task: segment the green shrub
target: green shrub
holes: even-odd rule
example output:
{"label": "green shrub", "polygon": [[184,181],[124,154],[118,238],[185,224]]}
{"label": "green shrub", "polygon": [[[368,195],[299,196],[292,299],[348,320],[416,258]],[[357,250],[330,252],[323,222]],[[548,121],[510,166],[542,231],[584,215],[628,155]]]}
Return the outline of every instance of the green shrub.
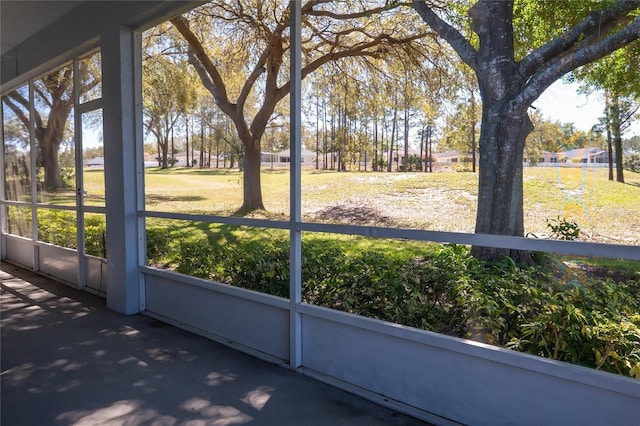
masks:
{"label": "green shrub", "polygon": [[333,302],[325,303],[326,306],[346,311],[352,313],[395,322],[402,318],[401,314],[407,294],[407,290],[402,279],[402,265],[393,261],[388,257],[381,253],[373,251],[366,251],[345,258],[345,262],[335,283],[327,294]]}
{"label": "green shrub", "polygon": [[565,240],[575,240],[579,238],[580,232],[580,227],[575,221],[564,218],[560,218],[560,215],[555,219],[546,219],[546,227],[550,230],[550,238],[554,239]]}
{"label": "green shrub", "polygon": [[446,245],[432,258],[416,259],[409,263],[405,270],[405,277],[410,291],[410,300],[406,307],[407,319],[402,323],[419,328],[460,337],[467,337],[472,306],[477,297],[473,289],[474,284],[468,275],[468,271],[475,261],[464,247],[452,245]]}
{"label": "green shrub", "polygon": [[38,209],[38,240],[60,246],[73,249],[77,249],[77,228],[75,216],[72,212],[64,210],[44,209]]}
{"label": "green shrub", "polygon": [[177,260],[178,265],[176,270],[181,273],[187,274],[196,277],[208,279],[213,279],[217,276],[218,266],[220,261],[221,253],[215,250],[206,237],[195,237],[188,240],[180,242]]}
{"label": "green shrub", "polygon": [[640,173],[640,154],[633,154],[625,156],[623,163],[623,168],[633,172]]}
{"label": "green shrub", "polygon": [[302,286],[303,300],[308,303],[329,307],[333,305],[333,300],[335,300],[335,290],[341,286],[344,275],[345,263],[345,252],[341,247],[324,245],[316,242],[312,243],[303,242],[302,259],[301,270],[302,268]]}
{"label": "green shrub", "polygon": [[534,268],[522,268],[509,258],[505,258],[500,262],[477,263],[471,273],[473,278],[476,300],[473,304],[472,326],[474,339],[497,345],[504,345],[521,333],[520,327],[523,322],[530,320],[536,316],[541,308],[548,302],[548,297],[541,283],[542,273]]}
{"label": "green shrub", "polygon": [[[347,251],[343,241],[304,240],[302,261],[303,301],[321,306],[455,336],[468,338],[546,357],[640,378],[640,281],[617,282],[590,277],[565,265],[559,257],[538,256],[544,263],[534,267],[521,267],[508,258],[498,262],[481,262],[472,257],[467,246],[446,245],[430,256],[409,258],[375,250]],[[259,239],[229,243],[220,248],[203,235],[180,243],[176,270],[193,276],[224,281],[237,286],[286,298],[289,294],[289,245],[286,239]],[[159,231],[151,237],[165,248],[166,236]],[[569,235],[576,228],[568,226]]]}
{"label": "green shrub", "polygon": [[169,254],[171,239],[168,228],[163,227],[147,227],[146,232],[146,246],[147,260],[148,264],[155,264],[159,263]]}
{"label": "green shrub", "polygon": [[106,258],[106,225],[104,217],[96,216],[87,216],[85,219],[85,251],[87,254],[99,257]]}
{"label": "green shrub", "polygon": [[226,278],[235,285],[241,287],[286,298],[289,298],[289,245],[288,240],[271,239],[273,240],[251,240],[230,250],[223,259],[222,269]]}

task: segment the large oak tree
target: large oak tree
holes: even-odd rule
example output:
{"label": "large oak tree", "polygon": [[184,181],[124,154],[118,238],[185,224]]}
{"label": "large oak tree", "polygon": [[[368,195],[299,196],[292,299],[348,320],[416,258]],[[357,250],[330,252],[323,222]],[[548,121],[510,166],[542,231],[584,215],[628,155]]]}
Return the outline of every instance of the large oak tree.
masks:
{"label": "large oak tree", "polygon": [[[172,23],[188,43],[190,63],[195,67],[204,85],[210,92],[219,108],[232,119],[244,147],[243,211],[264,209],[260,179],[261,139],[278,102],[287,96],[291,89],[288,73],[290,11],[288,2],[251,0],[215,0],[189,14],[171,19]],[[412,11],[395,1],[368,1],[336,2],[324,0],[309,0],[301,5],[302,20],[303,78],[328,63],[346,58],[382,57],[391,53],[399,46],[410,48],[431,33],[428,29],[415,29],[420,20]],[[231,91],[227,84],[228,75],[223,72],[225,61],[237,61],[233,73],[246,76],[240,91]],[[256,114],[247,114],[250,96],[259,92]],[[414,50],[414,54],[419,56],[428,54],[425,44]]]}
{"label": "large oak tree", "polygon": [[[482,123],[479,144],[479,192],[475,233],[524,236],[523,201],[523,154],[526,136],[534,129],[528,114],[529,107],[554,81],[582,66],[598,60],[640,38],[640,1],[590,2],[576,2],[575,16],[583,14],[583,18],[543,44],[527,51],[523,48],[517,59],[514,32],[514,1],[479,0],[468,9],[471,33],[466,38],[460,24],[460,15],[451,19],[452,14],[446,14],[433,6],[436,2],[414,1],[414,6],[424,21],[455,49],[463,61],[473,69],[478,81],[482,104]],[[487,260],[496,260],[508,255],[518,260],[529,260],[528,254],[520,251],[493,247],[473,247],[474,256]],[[533,26],[529,28],[518,28],[519,35],[538,29]],[[545,8],[557,7],[558,2],[545,2]]]}
{"label": "large oak tree", "polygon": [[[38,165],[44,166],[44,189],[49,190],[58,190],[64,187],[62,179],[59,161],[59,152],[68,124],[68,120],[74,105],[73,67],[69,64],[37,80],[33,84],[35,98],[33,102],[35,106],[32,118],[38,150]],[[78,76],[79,86],[78,91],[81,96],[89,93],[101,84],[100,56],[95,54],[87,58],[80,60],[78,69],[80,75]],[[12,110],[28,132],[31,127],[31,120],[28,112],[30,108],[29,100],[22,91],[15,90],[2,99],[8,107]]]}

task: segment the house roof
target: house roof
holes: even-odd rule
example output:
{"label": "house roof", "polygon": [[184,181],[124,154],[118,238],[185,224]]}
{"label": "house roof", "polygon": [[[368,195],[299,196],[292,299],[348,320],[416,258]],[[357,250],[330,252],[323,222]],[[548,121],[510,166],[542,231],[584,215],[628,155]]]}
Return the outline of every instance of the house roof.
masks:
{"label": "house roof", "polygon": [[85,161],[85,164],[90,165],[104,165],[104,157],[96,157]]}
{"label": "house roof", "polygon": [[471,153],[467,152],[461,152],[453,150],[451,151],[439,152],[435,152],[434,151],[433,156],[437,158],[453,157],[466,156],[471,156]]}
{"label": "house roof", "polygon": [[562,155],[572,159],[577,158],[587,158],[595,156],[604,153],[605,151],[599,148],[595,147],[589,147],[587,148],[582,148],[565,151],[561,153]]}
{"label": "house roof", "polygon": [[[301,151],[301,155],[304,156],[311,156],[315,155],[315,152],[307,149],[302,149]],[[291,149],[287,149],[276,153],[276,154],[280,156],[290,156]]]}

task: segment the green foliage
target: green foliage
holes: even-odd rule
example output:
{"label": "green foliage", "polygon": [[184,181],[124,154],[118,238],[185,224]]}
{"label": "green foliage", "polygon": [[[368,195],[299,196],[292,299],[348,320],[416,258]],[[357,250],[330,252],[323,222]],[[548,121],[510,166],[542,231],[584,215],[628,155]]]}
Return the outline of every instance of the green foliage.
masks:
{"label": "green foliage", "polygon": [[575,221],[558,216],[556,219],[547,219],[547,227],[550,231],[550,236],[552,239],[567,240],[575,240],[579,238],[580,232],[580,227]]}
{"label": "green foliage", "polygon": [[[429,246],[421,254],[412,246],[408,251],[394,250],[389,246],[366,245],[352,239],[320,238],[304,237],[303,242],[302,271],[303,300],[308,303],[445,334],[474,340],[633,377],[640,378],[640,277],[637,273],[619,274],[617,281],[587,275],[556,257],[538,255],[539,266],[522,268],[507,257],[499,262],[482,262],[472,257],[467,246],[445,245],[434,251]],[[175,247],[175,265],[178,272],[201,278],[225,282],[241,287],[286,298],[289,294],[289,240],[283,237],[248,233],[245,238],[235,238],[228,230],[192,229],[188,238],[174,242],[174,235],[167,227],[153,224],[147,228],[147,252],[150,263],[159,263],[169,259],[171,250]],[[73,212],[41,208],[38,219],[41,241],[74,248],[76,233]],[[104,217],[97,215],[85,219],[87,253],[99,256],[104,255]],[[559,217],[554,223],[563,223]]]}
{"label": "green foliage", "polygon": [[153,227],[149,226],[146,230],[146,240],[147,244],[146,246],[147,260],[149,264],[160,263],[165,256],[169,253],[170,248],[171,238],[167,229],[163,227]]}
{"label": "green foliage", "polygon": [[87,254],[99,257],[106,258],[106,223],[104,217],[100,216],[87,216],[85,219],[85,251]]}
{"label": "green foliage", "polygon": [[522,334],[520,338],[513,338],[509,345],[514,348],[538,355],[640,378],[640,323],[638,293],[639,285],[638,281],[620,282],[583,277],[579,282],[574,280],[559,286],[549,286],[546,296],[548,300],[531,321],[521,324]]}
{"label": "green foliage", "polygon": [[77,246],[77,227],[74,213],[65,210],[43,209],[38,210],[38,236],[39,240],[45,242],[68,248],[75,249]]}
{"label": "green foliage", "polygon": [[[535,267],[522,268],[507,257],[499,262],[482,262],[472,257],[468,248],[455,245],[446,245],[426,255],[404,257],[392,251],[380,251],[373,247],[354,250],[347,241],[304,238],[303,243],[302,270],[303,300],[308,303],[422,329],[483,342],[616,373],[640,378],[640,280],[616,281],[587,276],[553,257],[538,256],[541,264]],[[203,235],[180,242],[177,271],[195,276],[231,283],[237,286],[286,298],[289,293],[289,244],[286,238],[253,238],[247,241],[227,242],[222,248]]]}
{"label": "green foliage", "polygon": [[399,322],[419,328],[461,337],[468,337],[472,312],[472,303],[477,302],[478,297],[473,287],[473,282],[467,273],[477,262],[464,247],[452,245],[445,246],[432,258],[417,259],[406,265],[404,277],[411,296],[405,308],[407,315],[407,320]]}
{"label": "green foliage", "polygon": [[624,165],[623,163],[624,168],[633,172],[640,173],[640,155],[638,154],[630,154],[632,155],[627,155],[624,160]]}
{"label": "green foliage", "polygon": [[177,260],[178,265],[177,270],[178,272],[201,278],[210,279],[214,278],[220,258],[220,253],[215,250],[206,237],[197,236],[190,239],[180,242]]}
{"label": "green foliage", "polygon": [[64,188],[71,188],[75,186],[75,171],[74,167],[61,167],[60,171],[61,175],[62,184]]}
{"label": "green foliage", "polygon": [[[39,240],[52,244],[73,249],[77,249],[77,228],[75,214],[67,210],[40,209],[38,212],[38,232]],[[95,215],[87,215],[85,218],[84,228],[85,232],[85,253],[89,255],[100,257],[106,257],[106,224],[103,216]]]}
{"label": "green foliage", "polygon": [[547,302],[541,283],[546,278],[544,272],[535,268],[522,269],[509,258],[505,258],[500,262],[478,263],[471,272],[475,284],[474,289],[477,293],[478,302],[473,305],[474,314],[472,318],[473,325],[474,339],[497,345],[505,345],[521,334],[521,324],[529,318],[535,317],[537,313]]}
{"label": "green foliage", "polygon": [[249,289],[287,298],[289,294],[289,245],[287,240],[271,239],[273,240],[253,240],[238,246],[233,250],[228,251],[222,260],[222,268],[226,277],[234,284]]}

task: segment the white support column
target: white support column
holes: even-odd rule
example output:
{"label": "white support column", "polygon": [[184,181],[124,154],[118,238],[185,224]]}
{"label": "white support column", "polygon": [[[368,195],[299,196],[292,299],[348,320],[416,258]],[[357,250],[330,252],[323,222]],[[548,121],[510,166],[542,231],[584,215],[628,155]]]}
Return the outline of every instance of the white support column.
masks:
{"label": "white support column", "polygon": [[141,90],[139,68],[134,66],[136,61],[135,54],[139,49],[140,37],[136,37],[133,29],[122,26],[107,29],[102,35],[103,98],[106,209],[107,293],[107,307],[125,314],[139,313],[141,300],[138,272],[138,230],[137,207],[139,195],[137,185],[136,148],[138,131],[136,117],[137,111],[142,106],[136,103],[136,92]]}
{"label": "white support column", "polygon": [[35,242],[39,239],[38,230],[38,210],[36,206],[38,193],[37,190],[37,147],[35,135],[35,123],[34,88],[33,81],[30,81],[28,86],[29,94],[29,117],[30,153],[30,159],[31,171],[30,176],[31,202],[32,224],[32,233],[31,237],[33,242],[33,261],[31,266],[34,271],[40,271],[39,252],[39,246]]}
{"label": "white support column", "polygon": [[300,366],[302,362],[301,343],[301,317],[297,310],[298,305],[301,301],[301,231],[299,225],[301,221],[301,89],[301,1],[293,0],[290,3],[290,31],[291,35],[290,50],[291,59],[290,74],[291,89],[290,98],[290,230],[290,367],[295,368]]}
{"label": "white support column", "polygon": [[79,108],[80,102],[80,65],[79,61],[76,57],[73,61],[73,85],[74,89],[73,93],[74,101],[73,108],[75,151],[75,161],[76,209],[77,248],[78,256],[78,267],[77,288],[82,289],[86,286],[87,264],[85,256],[85,235],[83,179],[83,148],[82,115]]}
{"label": "white support column", "polygon": [[[0,100],[0,179],[0,200],[4,201],[6,193],[5,155],[4,128],[4,108]],[[7,224],[7,206],[0,202],[0,261],[6,257],[6,247],[4,243],[4,234],[8,231]]]}

